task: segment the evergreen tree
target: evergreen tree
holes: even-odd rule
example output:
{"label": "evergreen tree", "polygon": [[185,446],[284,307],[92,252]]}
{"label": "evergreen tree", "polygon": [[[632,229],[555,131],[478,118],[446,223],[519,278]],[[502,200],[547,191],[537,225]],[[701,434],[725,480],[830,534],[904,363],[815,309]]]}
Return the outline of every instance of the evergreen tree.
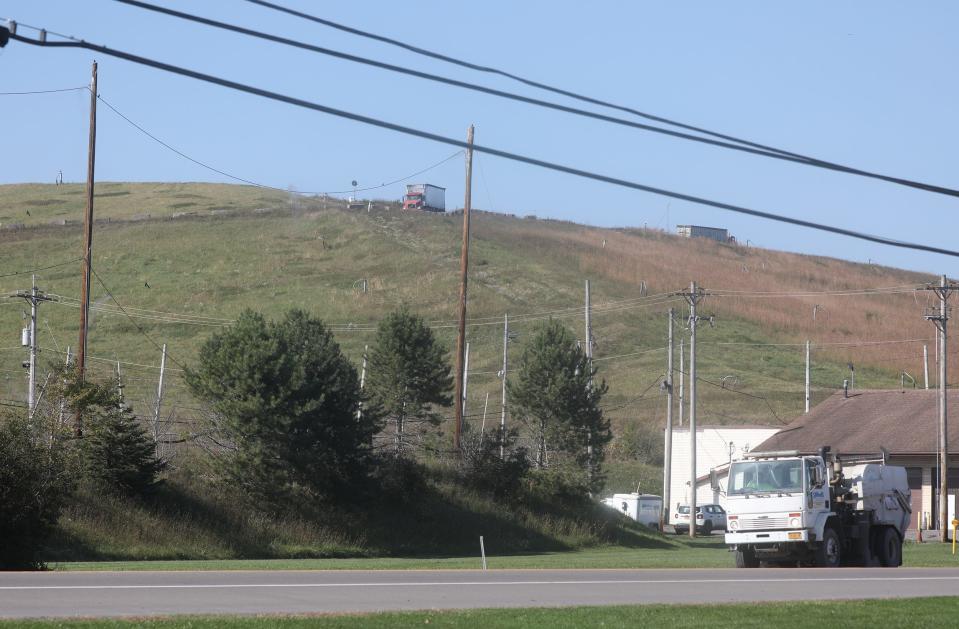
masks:
{"label": "evergreen tree", "polygon": [[605,382],[594,382],[596,373],[570,331],[557,321],[551,319],[538,327],[524,348],[513,379],[507,385],[512,414],[523,422],[529,434],[534,467],[546,468],[560,461],[553,460],[558,456],[562,462],[571,461],[586,470],[589,483],[594,486],[600,479],[600,467],[606,446],[611,438],[609,423],[598,404],[607,390]]}
{"label": "evergreen tree", "polygon": [[365,413],[357,419],[360,397],[357,373],[321,321],[296,308],[277,321],[268,321],[261,315],[248,310],[228,330],[214,335],[202,346],[197,367],[186,371],[186,380],[193,394],[207,402],[214,412],[220,432],[231,451],[219,459],[222,472],[254,496],[278,504],[286,494],[305,487],[316,497],[335,497],[345,493],[365,479],[369,469],[371,438],[377,427],[374,415]]}
{"label": "evergreen tree", "polygon": [[383,437],[391,440],[394,452],[402,455],[420,443],[427,427],[439,425],[442,416],[437,412],[437,407],[450,407],[453,401],[451,393],[453,378],[446,353],[422,318],[405,310],[390,313],[380,324],[369,357],[366,383],[370,409],[386,421],[390,434]]}
{"label": "evergreen tree", "polygon": [[68,454],[61,439],[50,440],[50,435],[40,435],[26,418],[5,412],[0,415],[0,569],[21,569],[43,567],[36,554],[52,531],[62,507],[73,487]]}
{"label": "evergreen tree", "polygon": [[110,488],[125,493],[142,496],[152,493],[160,482],[158,478],[166,465],[155,456],[155,445],[131,410],[122,405],[119,393],[111,386],[95,382],[89,378],[81,379],[77,371],[57,368],[51,378],[51,397],[54,401],[54,407],[59,407],[61,402],[70,415],[80,414],[83,420],[84,435],[79,445],[83,468],[88,478],[101,482]]}

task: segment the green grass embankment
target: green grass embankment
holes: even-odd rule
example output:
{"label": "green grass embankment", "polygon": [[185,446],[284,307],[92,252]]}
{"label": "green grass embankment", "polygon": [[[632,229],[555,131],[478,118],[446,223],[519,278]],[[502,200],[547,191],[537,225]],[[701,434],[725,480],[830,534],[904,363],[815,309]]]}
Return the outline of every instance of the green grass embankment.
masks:
{"label": "green grass embankment", "polygon": [[660,605],[596,607],[495,609],[302,616],[237,617],[233,616],[167,618],[0,621],[0,627],[13,626],[29,629],[45,629],[54,627],[109,628],[143,627],[161,629],[195,629],[218,628],[257,629],[265,627],[339,629],[394,627],[474,627],[499,628],[666,627],[678,629],[767,629],[771,627],[786,627],[798,629],[818,629],[824,626],[855,628],[895,627],[905,629],[949,626],[959,610],[959,598],[938,597],[934,598],[712,605]]}

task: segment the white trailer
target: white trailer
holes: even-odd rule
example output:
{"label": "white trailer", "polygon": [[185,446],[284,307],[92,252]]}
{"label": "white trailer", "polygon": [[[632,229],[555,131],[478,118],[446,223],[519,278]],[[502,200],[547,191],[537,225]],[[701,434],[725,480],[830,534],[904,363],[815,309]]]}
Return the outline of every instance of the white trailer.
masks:
{"label": "white trailer", "polygon": [[617,510],[634,520],[649,527],[658,529],[660,524],[660,518],[662,507],[662,497],[650,494],[628,493],[622,493],[603,500],[604,505]]}
{"label": "white trailer", "polygon": [[403,200],[403,210],[409,210],[414,209],[418,210],[438,212],[445,212],[445,188],[440,187],[429,184],[408,184],[406,187],[406,194]]}

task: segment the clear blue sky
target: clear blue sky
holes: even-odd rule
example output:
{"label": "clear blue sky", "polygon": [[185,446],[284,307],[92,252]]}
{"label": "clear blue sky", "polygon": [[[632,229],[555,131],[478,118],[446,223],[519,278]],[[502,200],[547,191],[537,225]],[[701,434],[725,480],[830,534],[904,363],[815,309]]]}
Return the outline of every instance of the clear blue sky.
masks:
{"label": "clear blue sky", "polygon": [[[668,2],[331,2],[277,1],[346,24],[654,113],[852,166],[959,188],[959,127],[956,120],[959,4],[948,2]],[[907,240],[959,250],[959,200],[854,177],[688,143],[506,101],[186,23],[105,0],[10,0],[0,3],[0,19],[7,18],[336,107],[462,139],[469,124],[476,124],[476,142],[660,187]],[[238,93],[103,56],[98,58],[101,95],[138,123],[185,153],[236,175],[283,188],[343,191],[353,179],[370,186],[414,172],[453,153],[449,147]],[[727,227],[741,242],[959,276],[956,259],[895,249],[673,201],[479,155],[474,180],[474,207],[603,225],[669,227],[689,223]],[[0,98],[5,151],[0,159],[0,183],[52,182],[61,168],[67,181],[81,181],[85,175],[88,95],[76,93]],[[184,2],[156,0],[159,4],[386,61],[553,100],[554,96],[272,12],[241,1]],[[171,154],[101,107],[98,128],[97,178],[115,181],[229,181]],[[87,84],[93,55],[87,51],[44,49],[13,42],[0,51],[1,91],[59,88]],[[447,206],[462,206],[463,164],[458,159],[420,178],[447,188]],[[399,198],[402,185],[374,193],[380,198]]]}

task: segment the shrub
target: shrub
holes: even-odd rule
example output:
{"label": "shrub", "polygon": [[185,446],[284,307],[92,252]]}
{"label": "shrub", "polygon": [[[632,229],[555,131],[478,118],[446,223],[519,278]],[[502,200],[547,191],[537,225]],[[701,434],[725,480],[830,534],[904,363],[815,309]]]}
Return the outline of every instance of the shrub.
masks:
{"label": "shrub", "polygon": [[8,415],[0,417],[0,569],[42,568],[42,564],[37,558],[37,553],[50,534],[61,510],[73,487],[67,463],[66,449],[58,439],[50,441],[48,436],[41,440],[24,418]]}

